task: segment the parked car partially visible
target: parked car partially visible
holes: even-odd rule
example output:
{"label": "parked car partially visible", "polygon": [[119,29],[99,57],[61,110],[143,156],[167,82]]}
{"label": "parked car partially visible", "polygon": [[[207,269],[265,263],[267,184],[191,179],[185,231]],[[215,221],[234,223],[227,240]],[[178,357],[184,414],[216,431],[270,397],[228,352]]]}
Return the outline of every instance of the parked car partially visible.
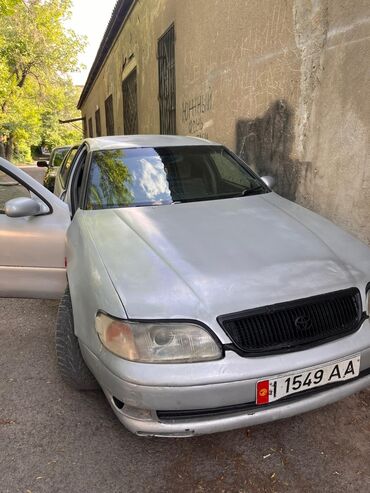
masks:
{"label": "parked car partially visible", "polygon": [[41,160],[37,161],[37,167],[47,167],[46,174],[45,172],[43,183],[48,190],[53,191],[54,187],[55,179],[58,169],[62,163],[66,155],[71,148],[71,146],[65,146],[61,147],[57,147],[52,150],[49,161]]}

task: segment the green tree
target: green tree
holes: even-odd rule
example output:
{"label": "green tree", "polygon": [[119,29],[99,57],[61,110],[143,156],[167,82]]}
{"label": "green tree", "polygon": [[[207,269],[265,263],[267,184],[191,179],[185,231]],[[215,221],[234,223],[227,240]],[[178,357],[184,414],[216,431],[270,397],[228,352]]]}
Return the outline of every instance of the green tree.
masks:
{"label": "green tree", "polygon": [[1,0],[0,3],[0,16],[4,15],[8,15],[14,12],[14,9],[16,5],[21,3],[22,0]]}
{"label": "green tree", "polygon": [[15,151],[15,158],[28,157],[31,144],[50,145],[65,144],[73,142],[81,138],[81,132],[73,127],[60,125],[57,120],[79,116],[75,108],[78,97],[78,90],[74,88],[68,73],[78,70],[78,55],[84,46],[84,40],[64,25],[71,13],[71,0],[0,0],[0,137],[5,144],[6,158],[11,159]]}

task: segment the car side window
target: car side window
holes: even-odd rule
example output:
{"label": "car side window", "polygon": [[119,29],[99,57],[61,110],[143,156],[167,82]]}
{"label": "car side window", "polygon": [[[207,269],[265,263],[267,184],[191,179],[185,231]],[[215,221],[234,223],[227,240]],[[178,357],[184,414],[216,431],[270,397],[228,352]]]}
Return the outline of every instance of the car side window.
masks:
{"label": "car side window", "polygon": [[0,214],[5,214],[5,203],[9,200],[20,197],[30,197],[30,193],[28,189],[21,184],[12,177],[4,172],[5,171],[0,170]]}
{"label": "car side window", "polygon": [[65,185],[67,181],[70,169],[76,155],[78,148],[76,148],[70,150],[62,164],[60,172],[60,177],[63,185]]}
{"label": "car side window", "polygon": [[237,166],[235,161],[225,152],[219,153],[213,152],[215,153],[211,153],[211,157],[217,169],[222,180],[229,182],[236,185],[240,185],[245,183],[247,178],[245,169],[243,169],[241,165]]}

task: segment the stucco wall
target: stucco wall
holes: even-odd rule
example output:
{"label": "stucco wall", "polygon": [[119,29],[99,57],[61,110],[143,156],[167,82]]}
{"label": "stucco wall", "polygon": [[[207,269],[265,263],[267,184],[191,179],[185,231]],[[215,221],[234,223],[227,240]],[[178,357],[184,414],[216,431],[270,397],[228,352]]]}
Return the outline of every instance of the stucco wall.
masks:
{"label": "stucco wall", "polygon": [[177,134],[204,136],[228,145],[259,172],[276,175],[278,192],[323,214],[370,243],[370,176],[369,147],[370,112],[370,0],[139,0],[135,4],[82,109],[83,116],[93,117],[97,106],[101,109],[103,134],[105,130],[104,100],[112,92],[114,99],[116,134],[123,133],[121,81],[137,65],[139,129],[140,133],[159,133],[157,40],[173,22],[176,35],[176,92]]}
{"label": "stucco wall", "polygon": [[298,198],[315,210],[328,217],[370,243],[370,57],[370,0],[340,1],[332,1],[328,2],[325,44],[320,53],[320,71],[317,84],[312,95],[312,107],[311,114],[304,137],[303,159],[311,163],[309,180],[305,198],[300,194]]}

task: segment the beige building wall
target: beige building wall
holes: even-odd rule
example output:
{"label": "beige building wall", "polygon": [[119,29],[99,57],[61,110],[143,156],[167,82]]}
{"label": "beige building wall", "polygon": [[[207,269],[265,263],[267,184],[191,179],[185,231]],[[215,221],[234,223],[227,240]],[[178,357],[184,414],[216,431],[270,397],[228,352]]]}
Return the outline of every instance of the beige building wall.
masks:
{"label": "beige building wall", "polygon": [[369,147],[370,117],[370,0],[137,0],[81,109],[84,117],[94,119],[95,110],[100,107],[103,135],[106,131],[104,105],[105,98],[113,93],[115,134],[124,134],[121,82],[136,65],[138,81],[138,116],[140,133],[159,133],[158,74],[157,41],[171,24],[175,25],[176,93],[176,125],[178,134],[202,136],[229,146],[259,172],[277,176],[277,192],[328,217],[370,243],[370,176]]}

